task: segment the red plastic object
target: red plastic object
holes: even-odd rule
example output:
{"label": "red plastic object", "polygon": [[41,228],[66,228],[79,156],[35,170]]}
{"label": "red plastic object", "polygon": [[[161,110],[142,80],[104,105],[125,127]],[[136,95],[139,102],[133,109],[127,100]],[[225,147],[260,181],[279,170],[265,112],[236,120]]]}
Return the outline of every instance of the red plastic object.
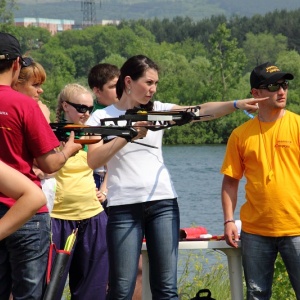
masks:
{"label": "red plastic object", "polygon": [[208,233],[206,228],[201,226],[196,226],[198,227],[182,228],[180,230],[180,237],[181,241],[183,239],[189,240],[190,239],[199,239],[201,234],[206,234]]}

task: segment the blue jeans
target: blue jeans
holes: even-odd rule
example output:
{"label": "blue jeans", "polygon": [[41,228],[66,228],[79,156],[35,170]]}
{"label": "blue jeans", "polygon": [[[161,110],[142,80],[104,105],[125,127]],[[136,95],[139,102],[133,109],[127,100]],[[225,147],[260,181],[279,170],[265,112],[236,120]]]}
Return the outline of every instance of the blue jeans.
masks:
{"label": "blue jeans", "polygon": [[177,199],[169,199],[167,200],[154,201],[138,204],[126,205],[109,207],[109,214],[107,228],[107,239],[109,258],[109,264],[110,270],[108,299],[113,300],[131,300],[134,291],[142,242],[145,235],[149,255],[150,285],[152,293],[152,299],[159,300],[166,299],[178,299],[177,288],[177,268],[179,233],[179,211]]}
{"label": "blue jeans", "polygon": [[[0,299],[8,299],[11,290],[15,300],[41,300],[45,287],[45,277],[47,265],[48,253],[50,242],[50,217],[48,213],[42,213],[34,216],[17,231],[0,242]],[[8,209],[5,205],[0,205],[0,217],[2,217]]]}
{"label": "blue jeans", "polygon": [[287,271],[289,275],[290,281],[295,292],[297,300],[300,300],[300,236],[282,237],[265,237],[246,233],[242,231],[241,235],[242,257],[244,271],[247,288],[247,300],[268,300],[271,296],[275,261],[278,253],[280,253]]}

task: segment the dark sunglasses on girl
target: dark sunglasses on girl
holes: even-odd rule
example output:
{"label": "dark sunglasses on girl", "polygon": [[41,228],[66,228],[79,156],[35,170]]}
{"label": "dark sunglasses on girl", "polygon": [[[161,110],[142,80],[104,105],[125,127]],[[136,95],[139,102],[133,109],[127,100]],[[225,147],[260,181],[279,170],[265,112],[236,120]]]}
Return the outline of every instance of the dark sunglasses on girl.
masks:
{"label": "dark sunglasses on girl", "polygon": [[289,83],[288,81],[285,81],[280,83],[274,83],[270,84],[263,86],[265,85],[260,86],[259,89],[266,89],[271,92],[275,92],[279,90],[281,86],[283,89],[284,90],[288,89]]}
{"label": "dark sunglasses on girl", "polygon": [[69,101],[64,101],[75,108],[77,112],[82,113],[86,113],[88,111],[90,114],[93,110],[94,106],[88,106],[80,104],[76,104]]}

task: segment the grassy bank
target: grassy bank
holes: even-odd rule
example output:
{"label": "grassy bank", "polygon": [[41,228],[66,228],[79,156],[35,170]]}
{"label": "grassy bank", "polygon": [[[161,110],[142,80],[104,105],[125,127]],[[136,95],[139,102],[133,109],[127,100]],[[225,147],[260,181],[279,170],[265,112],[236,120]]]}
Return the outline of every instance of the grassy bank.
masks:
{"label": "grassy bank", "polygon": [[[184,251],[184,257],[179,260],[179,268],[181,270],[178,280],[178,291],[180,300],[189,300],[194,297],[199,290],[205,288],[210,289],[213,298],[217,300],[231,300],[230,286],[227,262],[224,263],[224,254],[214,251],[210,251],[213,256],[213,264],[207,257],[207,251],[197,250],[192,250],[188,251]],[[289,281],[289,279],[282,260],[280,256],[276,260],[272,295],[271,300],[285,299],[286,300],[296,300],[294,292]],[[64,293],[64,300],[70,300],[71,298],[67,287]],[[244,284],[244,295],[246,295],[245,282]]]}
{"label": "grassy bank", "polygon": [[[198,250],[199,251],[190,251],[184,260],[179,260],[179,266],[184,270],[178,280],[178,289],[181,300],[188,300],[194,297],[198,290],[205,288],[211,289],[212,297],[218,300],[231,300],[230,285],[227,263],[222,262],[222,254],[215,251],[215,258],[216,262],[212,265],[210,261],[207,260],[206,253]],[[279,255],[275,264],[274,277],[271,300],[277,300],[281,299],[290,300],[297,300],[291,285],[281,257]],[[246,295],[245,281],[244,284],[244,295]]]}

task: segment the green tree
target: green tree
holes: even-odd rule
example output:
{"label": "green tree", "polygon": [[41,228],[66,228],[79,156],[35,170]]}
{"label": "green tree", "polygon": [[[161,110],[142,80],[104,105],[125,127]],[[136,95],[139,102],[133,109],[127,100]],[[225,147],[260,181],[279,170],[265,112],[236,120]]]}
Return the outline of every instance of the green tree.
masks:
{"label": "green tree", "polygon": [[46,71],[47,75],[47,79],[44,85],[43,85],[45,93],[43,97],[49,106],[52,111],[55,111],[57,104],[57,97],[60,91],[65,84],[71,83],[77,81],[74,76],[76,70],[75,63],[70,57],[66,55],[65,51],[59,47],[58,40],[54,38],[38,52],[35,52],[35,59],[42,64]]}
{"label": "green tree", "polygon": [[75,74],[73,74],[75,78],[86,77],[89,71],[94,65],[94,55],[93,50],[91,46],[83,46],[75,45],[65,51],[66,55],[73,61],[76,69]]}
{"label": "green tree", "polygon": [[150,57],[155,49],[152,49],[156,46],[155,38],[150,31],[146,30],[143,26],[135,26],[133,30],[128,27],[122,28],[118,33],[116,37],[119,41],[119,43],[122,47],[119,51],[123,57],[129,57],[138,54],[142,54],[146,55]]}
{"label": "green tree", "polygon": [[46,29],[38,27],[28,26],[30,27],[24,27],[12,25],[7,25],[6,24],[5,29],[1,29],[1,24],[0,27],[0,31],[2,30],[13,35],[17,38],[20,43],[22,53],[28,55],[32,55],[31,53],[35,51],[40,49],[50,41],[51,37],[51,36],[50,32]]}
{"label": "green tree", "polygon": [[111,54],[111,55],[105,58],[100,62],[103,63],[108,63],[113,64],[120,68],[121,68],[121,67],[125,61],[126,59],[118,54]]}
{"label": "green tree", "polygon": [[300,55],[297,51],[293,50],[294,51],[284,51],[279,53],[278,56],[276,63],[282,70],[292,73],[294,75],[294,79],[290,81],[289,93],[288,94],[287,108],[292,111],[298,114],[300,114],[300,92],[298,88],[300,84]]}
{"label": "green tree", "polygon": [[287,38],[281,34],[275,35],[275,36],[269,33],[258,33],[260,34],[246,33],[246,40],[243,45],[244,50],[248,59],[248,63],[247,67],[252,70],[256,66],[268,61],[275,62],[279,53],[283,51],[287,50]]}
{"label": "green tree", "polygon": [[243,50],[238,48],[237,41],[236,39],[231,37],[231,32],[224,23],[219,25],[215,33],[211,35],[209,40],[211,49],[210,54],[211,67],[210,68],[212,75],[212,80],[210,84],[215,91],[219,93],[219,97],[223,102],[227,97],[229,89],[234,88],[238,85],[240,76],[241,76],[245,66],[246,62],[246,58],[245,54]]}
{"label": "green tree", "polygon": [[50,33],[47,29],[39,27],[31,26],[27,27],[18,27],[17,29],[16,36],[18,39],[20,43],[23,54],[24,53],[30,54],[32,51],[41,49],[41,48],[49,42],[51,38],[51,34]]}
{"label": "green tree", "polygon": [[157,94],[155,95],[156,99],[166,102],[180,104],[180,99],[179,97],[180,91],[183,87],[183,80],[182,75],[183,69],[186,69],[188,63],[183,55],[178,55],[171,51],[164,51],[156,62],[157,62],[160,68],[160,76],[159,80],[160,80],[158,87]]}
{"label": "green tree", "polygon": [[5,31],[7,25],[11,25],[14,24],[14,19],[13,10],[16,9],[17,9],[17,1],[15,0],[0,0],[0,18],[1,30]]}
{"label": "green tree", "polygon": [[207,56],[207,51],[202,43],[196,41],[190,38],[188,38],[181,42],[177,42],[173,44],[170,44],[174,52],[184,55],[189,61],[195,58],[196,57],[203,56]]}

